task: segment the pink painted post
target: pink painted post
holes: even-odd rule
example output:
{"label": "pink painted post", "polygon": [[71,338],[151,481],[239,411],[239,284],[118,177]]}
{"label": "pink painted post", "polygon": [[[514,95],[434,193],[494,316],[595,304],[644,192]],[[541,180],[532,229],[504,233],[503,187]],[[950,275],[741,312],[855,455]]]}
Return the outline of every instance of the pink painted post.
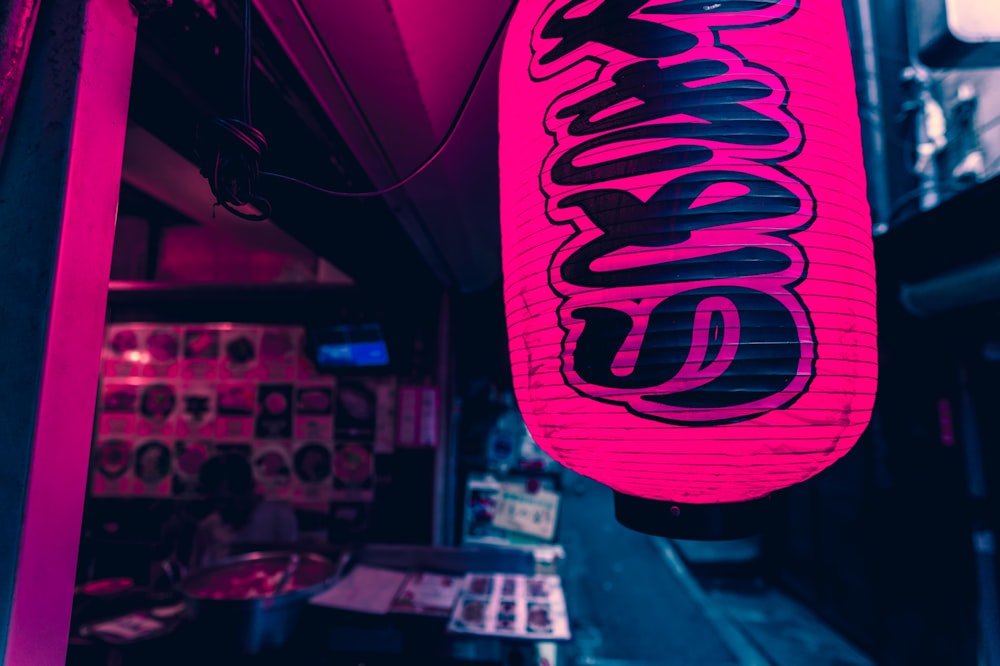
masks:
{"label": "pink painted post", "polygon": [[13,592],[0,603],[5,624],[0,635],[5,666],[58,666],[65,662],[93,422],[136,34],[136,18],[128,0],[53,0],[43,4],[14,121],[0,170],[0,216],[5,232],[0,248],[0,309],[4,314],[0,332],[6,348],[3,407],[6,495],[0,513],[11,555],[0,558],[0,576],[7,593],[13,576]]}
{"label": "pink painted post", "polygon": [[868,424],[877,382],[874,264],[853,70],[842,6],[828,0],[523,0],[513,18],[504,47],[500,88],[500,184],[505,297],[516,395],[532,435],[558,461],[615,489],[620,520],[645,531],[670,531],[663,523],[622,513],[655,511],[655,501],[671,503],[664,521],[693,505],[746,503],[813,476],[849,451]]}

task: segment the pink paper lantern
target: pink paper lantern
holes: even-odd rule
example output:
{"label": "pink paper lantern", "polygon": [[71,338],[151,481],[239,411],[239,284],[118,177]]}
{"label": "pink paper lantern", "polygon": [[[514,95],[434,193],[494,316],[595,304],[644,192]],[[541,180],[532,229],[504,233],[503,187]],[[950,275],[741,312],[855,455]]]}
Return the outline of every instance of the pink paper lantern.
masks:
{"label": "pink paper lantern", "polygon": [[516,396],[530,431],[543,449],[563,464],[614,489],[619,520],[643,531],[669,531],[669,522],[708,504],[737,509],[819,473],[849,450],[868,425],[877,383],[874,261],[853,69],[841,2],[830,0],[521,0],[504,43],[500,83],[500,184],[505,297]]}

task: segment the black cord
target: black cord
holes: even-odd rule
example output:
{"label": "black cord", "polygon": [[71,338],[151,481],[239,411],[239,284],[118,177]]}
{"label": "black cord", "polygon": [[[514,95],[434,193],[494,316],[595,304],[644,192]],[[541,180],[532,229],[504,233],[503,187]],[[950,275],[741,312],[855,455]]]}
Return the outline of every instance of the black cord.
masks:
{"label": "black cord", "polygon": [[[267,150],[267,141],[262,132],[252,126],[250,83],[252,68],[252,0],[244,0],[243,103],[243,120],[217,118],[199,132],[198,142],[201,173],[207,179],[218,204],[234,215],[249,220],[263,220],[270,217],[271,206],[267,199],[253,193],[259,176],[290,182],[327,195],[354,198],[380,196],[404,186],[428,167],[446,148],[465,114],[491,57],[495,51],[516,7],[517,0],[513,0],[498,27],[480,63],[452,121],[441,140],[427,158],[408,175],[391,186],[374,191],[348,192],[328,189],[288,175],[260,171],[260,162]],[[249,213],[238,208],[250,205],[259,212]]]}

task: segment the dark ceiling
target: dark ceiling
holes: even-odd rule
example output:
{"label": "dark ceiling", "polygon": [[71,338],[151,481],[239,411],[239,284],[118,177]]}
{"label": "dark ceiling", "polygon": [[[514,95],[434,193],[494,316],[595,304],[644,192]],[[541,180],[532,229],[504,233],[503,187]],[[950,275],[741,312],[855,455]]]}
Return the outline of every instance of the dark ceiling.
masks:
{"label": "dark ceiling", "polygon": [[[508,0],[480,0],[472,4],[455,0],[388,0],[381,2],[290,0],[259,0],[254,3],[252,96],[253,124],[267,136],[268,151],[260,163],[263,170],[286,174],[333,190],[364,191],[392,185],[423,161],[445,134],[508,7]],[[499,53],[494,52],[451,142],[439,157],[408,185],[385,197],[349,198],[324,195],[299,185],[263,178],[257,189],[273,203],[273,223],[351,277],[360,286],[378,289],[442,287],[462,292],[476,292],[496,284],[500,275],[496,143],[496,94]],[[129,119],[197,165],[197,132],[214,117],[240,117],[242,92],[243,3],[237,0],[176,0],[171,8],[144,19],[140,26]]]}

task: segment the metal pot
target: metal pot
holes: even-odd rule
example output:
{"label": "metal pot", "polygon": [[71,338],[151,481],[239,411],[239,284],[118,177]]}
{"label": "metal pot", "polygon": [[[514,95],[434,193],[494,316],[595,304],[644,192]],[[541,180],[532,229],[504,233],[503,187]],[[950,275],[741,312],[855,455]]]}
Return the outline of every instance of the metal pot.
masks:
{"label": "metal pot", "polygon": [[[310,598],[336,582],[344,562],[337,564],[319,554],[284,552],[253,552],[224,560],[216,565],[194,572],[178,584],[178,589],[187,601],[196,629],[220,651],[250,656],[286,645],[292,636],[300,614]],[[297,584],[304,586],[270,595],[245,598],[210,598],[208,590],[220,590],[235,574],[253,571],[254,567],[295,574]],[[290,576],[285,575],[282,584]]]}

